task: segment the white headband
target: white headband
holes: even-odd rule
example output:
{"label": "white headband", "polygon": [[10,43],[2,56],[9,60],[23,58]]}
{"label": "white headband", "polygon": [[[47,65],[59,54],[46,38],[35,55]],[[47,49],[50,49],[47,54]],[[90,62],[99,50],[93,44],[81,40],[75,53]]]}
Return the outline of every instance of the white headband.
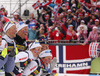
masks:
{"label": "white headband", "polygon": [[95,25],[93,28],[94,29],[98,29]]}
{"label": "white headband", "polygon": [[14,25],[16,25],[14,23],[10,21],[11,22],[6,23],[6,24],[3,29],[4,33],[6,33],[6,31],[12,27]]}
{"label": "white headband", "polygon": [[51,56],[52,58],[52,54],[50,49],[46,50],[45,50],[40,53],[39,56],[41,58],[49,56]]}
{"label": "white headband", "polygon": [[30,43],[29,45],[29,49],[32,49],[38,47],[42,47],[39,42],[33,42],[35,43]]}
{"label": "white headband", "polygon": [[17,29],[17,33],[19,31],[26,26],[27,26],[24,22],[20,22],[16,25]]}

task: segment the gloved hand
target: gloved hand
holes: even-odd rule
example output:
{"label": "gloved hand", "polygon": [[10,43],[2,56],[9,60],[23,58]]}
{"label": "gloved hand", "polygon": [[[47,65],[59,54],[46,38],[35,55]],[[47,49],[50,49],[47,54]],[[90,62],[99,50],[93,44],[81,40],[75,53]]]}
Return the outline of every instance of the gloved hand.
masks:
{"label": "gloved hand", "polygon": [[55,57],[51,60],[50,67],[51,72],[52,71],[57,63],[57,58]]}
{"label": "gloved hand", "polygon": [[15,50],[15,48],[14,48],[10,51],[11,52],[7,54],[11,57],[14,57],[16,55]]}

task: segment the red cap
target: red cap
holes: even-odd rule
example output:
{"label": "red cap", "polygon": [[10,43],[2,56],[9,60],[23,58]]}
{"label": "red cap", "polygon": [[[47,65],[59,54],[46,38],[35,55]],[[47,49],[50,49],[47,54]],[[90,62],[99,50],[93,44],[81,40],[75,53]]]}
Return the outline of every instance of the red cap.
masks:
{"label": "red cap", "polygon": [[83,16],[83,14],[81,13],[79,13],[79,16]]}
{"label": "red cap", "polygon": [[99,19],[95,19],[95,21],[99,22]]}

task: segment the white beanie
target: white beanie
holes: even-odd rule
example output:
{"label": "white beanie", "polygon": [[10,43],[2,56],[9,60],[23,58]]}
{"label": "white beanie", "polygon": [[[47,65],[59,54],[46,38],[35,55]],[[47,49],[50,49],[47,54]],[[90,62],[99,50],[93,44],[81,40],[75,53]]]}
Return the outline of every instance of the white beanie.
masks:
{"label": "white beanie", "polygon": [[80,25],[80,27],[84,27],[84,25]]}
{"label": "white beanie", "polygon": [[38,47],[42,47],[38,41],[33,42],[35,43],[30,43],[29,45],[29,49],[32,49]]}
{"label": "white beanie", "polygon": [[98,29],[95,25],[93,28],[94,29]]}
{"label": "white beanie", "polygon": [[12,15],[20,15],[18,14],[20,13],[16,12]]}
{"label": "white beanie", "polygon": [[26,26],[29,26],[27,25],[23,22],[20,22],[16,25],[17,29],[17,33],[19,31]]}
{"label": "white beanie", "polygon": [[52,58],[52,54],[50,49],[46,50],[45,50],[40,53],[39,56],[41,58],[49,56],[51,56]]}
{"label": "white beanie", "polygon": [[59,29],[57,28],[59,27],[55,27],[55,30]]}
{"label": "white beanie", "polygon": [[5,8],[3,7],[5,6],[1,5],[0,9]]}
{"label": "white beanie", "polygon": [[7,22],[4,27],[3,30],[5,34],[6,32],[6,31],[12,27],[14,25],[16,25],[11,21],[9,22]]}

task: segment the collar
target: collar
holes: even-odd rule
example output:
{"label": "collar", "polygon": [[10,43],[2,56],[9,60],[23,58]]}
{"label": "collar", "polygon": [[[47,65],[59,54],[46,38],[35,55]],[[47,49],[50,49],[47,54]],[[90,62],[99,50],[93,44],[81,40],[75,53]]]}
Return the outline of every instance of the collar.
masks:
{"label": "collar", "polygon": [[38,57],[34,57],[32,52],[29,50],[27,50],[27,51],[29,55],[29,59],[34,60],[38,59],[36,58]]}
{"label": "collar", "polygon": [[6,41],[12,44],[14,43],[14,39],[11,39],[9,36],[5,35],[2,37],[7,40]]}
{"label": "collar", "polygon": [[16,37],[13,39],[21,45],[23,45],[23,44],[26,40],[27,39],[23,39],[18,35],[16,33]]}
{"label": "collar", "polygon": [[99,32],[94,33],[94,32],[93,30],[93,34],[97,34]]}
{"label": "collar", "polygon": [[40,58],[39,58],[41,63],[43,66],[44,69],[45,67],[43,60]]}

